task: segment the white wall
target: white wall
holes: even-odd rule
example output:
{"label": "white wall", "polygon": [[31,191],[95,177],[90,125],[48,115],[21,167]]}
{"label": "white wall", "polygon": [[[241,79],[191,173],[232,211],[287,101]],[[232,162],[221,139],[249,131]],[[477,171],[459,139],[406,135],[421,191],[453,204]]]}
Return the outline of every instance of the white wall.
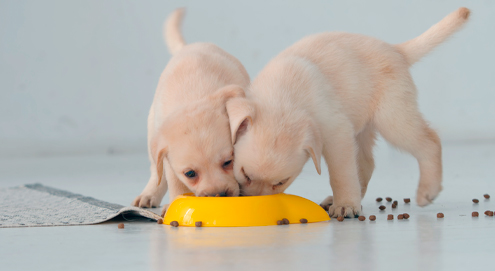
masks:
{"label": "white wall", "polygon": [[275,1],[128,1],[116,0],[94,1],[13,0],[0,2],[0,156],[68,154],[99,152],[144,152],[146,144],[146,117],[159,76],[170,57],[162,40],[162,21],[174,8],[184,5],[189,8],[184,25],[184,34],[188,42],[203,41],[214,42],[240,59],[253,78],[271,57],[305,35],[325,31],[345,31],[371,35],[392,43],[398,43],[417,36],[461,5],[472,9],[471,21],[461,32],[413,67],[412,72],[418,86],[420,108],[445,140],[495,140],[495,86],[494,81],[495,1]]}

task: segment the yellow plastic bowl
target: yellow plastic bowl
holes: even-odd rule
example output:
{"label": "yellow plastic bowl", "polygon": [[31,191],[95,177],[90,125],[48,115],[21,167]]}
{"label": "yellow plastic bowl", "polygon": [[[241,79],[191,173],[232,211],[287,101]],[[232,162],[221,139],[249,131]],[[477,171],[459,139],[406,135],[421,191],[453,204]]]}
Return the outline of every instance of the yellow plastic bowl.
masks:
{"label": "yellow plastic bowl", "polygon": [[291,224],[299,224],[301,219],[306,219],[308,223],[326,221],[330,220],[329,215],[317,204],[307,199],[298,196],[286,194],[280,194],[264,196],[222,197],[196,197],[192,194],[184,194],[176,198],[169,207],[164,218],[164,224],[170,225],[170,222],[177,221],[180,226],[185,226],[194,227],[196,222],[202,221],[202,227],[238,227],[261,226],[277,225],[277,221],[287,217]]}

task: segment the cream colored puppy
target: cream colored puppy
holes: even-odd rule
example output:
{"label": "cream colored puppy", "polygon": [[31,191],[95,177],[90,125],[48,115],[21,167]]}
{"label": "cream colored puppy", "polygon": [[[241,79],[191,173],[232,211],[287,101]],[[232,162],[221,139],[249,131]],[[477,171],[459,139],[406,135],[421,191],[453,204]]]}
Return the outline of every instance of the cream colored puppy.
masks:
{"label": "cream colored puppy", "polygon": [[[179,30],[184,10],[180,9],[171,14],[165,25],[165,34],[166,42],[173,56],[161,75],[148,118],[148,146],[151,175],[148,183],[141,194],[133,201],[133,205],[141,207],[154,207],[159,205],[168,188],[170,192],[170,202],[180,194],[192,192],[199,196],[238,196],[239,187],[232,171],[234,155],[228,116],[226,111],[225,102],[235,97],[244,97],[243,87],[247,87],[249,83],[249,76],[241,63],[235,58],[215,45],[208,43],[198,43],[186,45]],[[168,205],[163,208],[164,214]]]}
{"label": "cream colored puppy", "polygon": [[379,40],[361,35],[335,32],[312,35],[301,40],[284,51],[268,63],[249,87],[248,97],[232,99],[227,104],[230,117],[236,157],[234,171],[241,186],[241,195],[265,195],[283,192],[300,173],[306,161],[311,157],[320,174],[320,156],[324,157],[329,169],[330,181],[334,196],[326,199],[322,204],[329,205],[329,214],[334,217],[359,215],[361,208],[360,202],[365,193],[374,168],[372,151],[377,130],[391,144],[410,153],[417,158],[420,169],[420,178],[416,201],[421,207],[428,204],[441,192],[442,172],[441,146],[439,137],[428,125],[418,110],[415,87],[408,68],[462,26],[467,21],[470,11],[465,8],[461,8],[446,17],[417,38],[398,45],[391,45]]}

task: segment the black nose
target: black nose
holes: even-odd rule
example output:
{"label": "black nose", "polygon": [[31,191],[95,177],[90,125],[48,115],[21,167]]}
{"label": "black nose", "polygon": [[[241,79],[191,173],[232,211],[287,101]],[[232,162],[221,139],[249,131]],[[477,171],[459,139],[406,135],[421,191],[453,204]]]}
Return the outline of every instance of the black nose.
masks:
{"label": "black nose", "polygon": [[227,195],[227,191],[225,191],[219,194],[221,198],[222,197],[226,197]]}

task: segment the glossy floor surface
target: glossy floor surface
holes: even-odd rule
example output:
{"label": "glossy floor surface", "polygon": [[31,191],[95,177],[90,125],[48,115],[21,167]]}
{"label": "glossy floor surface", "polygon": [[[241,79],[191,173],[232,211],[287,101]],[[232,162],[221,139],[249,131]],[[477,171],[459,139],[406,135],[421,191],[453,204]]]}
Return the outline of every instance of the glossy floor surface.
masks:
{"label": "glossy floor surface", "polygon": [[[117,229],[117,221],[88,226],[0,229],[0,270],[258,270],[463,270],[493,267],[493,256],[495,252],[495,217],[485,217],[484,210],[495,210],[495,144],[444,144],[444,190],[434,204],[421,209],[414,204],[405,205],[401,199],[409,197],[414,201],[418,172],[415,160],[390,148],[382,142],[375,152],[377,168],[363,203],[363,210],[367,217],[373,214],[378,217],[375,222],[350,219],[303,225],[275,226],[244,228],[173,228],[143,220],[124,221],[125,229]],[[142,190],[148,178],[148,167],[146,155],[124,155],[120,156],[5,159],[0,161],[0,188],[36,182],[107,201],[127,205]],[[302,174],[286,192],[299,195],[318,202],[331,193],[327,174],[317,175],[312,164],[307,164]],[[398,209],[391,209],[389,204],[384,212],[379,212],[375,197],[389,197],[399,200]],[[411,214],[409,220],[386,221],[387,214],[398,214],[404,212]],[[481,213],[479,218],[470,217],[473,210]],[[485,193],[493,194],[490,201],[482,198]],[[436,217],[438,211],[446,215],[442,220]],[[472,198],[479,198],[479,204],[473,204]]]}

